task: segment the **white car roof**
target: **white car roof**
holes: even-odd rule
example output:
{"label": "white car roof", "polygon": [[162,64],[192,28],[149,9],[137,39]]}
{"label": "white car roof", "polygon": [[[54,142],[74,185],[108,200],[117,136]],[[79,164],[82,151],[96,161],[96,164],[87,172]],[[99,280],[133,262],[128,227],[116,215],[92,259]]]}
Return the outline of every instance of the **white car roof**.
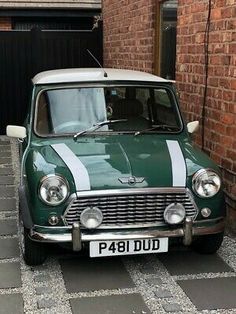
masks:
{"label": "white car roof", "polygon": [[[34,85],[45,84],[69,83],[82,82],[93,82],[100,81],[98,82],[117,81],[133,81],[156,82],[172,82],[174,81],[167,80],[157,76],[144,72],[129,70],[117,69],[103,68],[105,69],[97,68],[76,68],[72,69],[66,69],[54,70],[42,72],[36,75],[32,80]],[[104,76],[105,71],[107,74],[107,76]]]}

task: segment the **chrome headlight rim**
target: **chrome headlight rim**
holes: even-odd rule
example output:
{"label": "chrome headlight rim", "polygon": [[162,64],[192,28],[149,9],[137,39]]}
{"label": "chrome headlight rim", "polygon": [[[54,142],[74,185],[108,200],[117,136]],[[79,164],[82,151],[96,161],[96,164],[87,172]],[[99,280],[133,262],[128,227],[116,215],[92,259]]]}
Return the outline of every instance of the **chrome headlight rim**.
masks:
{"label": "chrome headlight rim", "polygon": [[[194,174],[192,178],[192,189],[197,196],[202,199],[208,199],[213,197],[217,195],[220,190],[222,185],[222,181],[220,175],[214,170],[210,168],[202,168],[198,170],[194,173]],[[219,180],[219,184],[217,190],[214,194],[210,195],[203,195],[199,193],[198,192],[196,188],[196,182],[199,178],[201,176],[207,173],[210,172],[214,174]]]}
{"label": "chrome headlight rim", "polygon": [[[56,173],[57,174],[50,174],[43,176],[40,180],[38,191],[38,195],[41,201],[45,204],[49,206],[55,207],[60,205],[65,202],[68,198],[70,193],[69,193],[70,191],[69,184],[66,178],[61,175]],[[67,189],[67,193],[61,201],[54,204],[46,200],[42,197],[40,192],[42,185],[46,180],[50,179],[51,178],[57,178],[64,183]]]}

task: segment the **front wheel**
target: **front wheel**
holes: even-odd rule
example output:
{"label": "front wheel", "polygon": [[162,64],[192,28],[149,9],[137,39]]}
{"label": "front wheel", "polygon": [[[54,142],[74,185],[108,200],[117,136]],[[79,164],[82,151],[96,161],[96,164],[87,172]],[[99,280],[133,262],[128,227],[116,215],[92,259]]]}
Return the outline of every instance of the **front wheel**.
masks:
{"label": "front wheel", "polygon": [[213,254],[217,252],[221,245],[223,240],[224,234],[223,232],[220,233],[201,236],[194,241],[192,245],[195,251],[202,254]]}
{"label": "front wheel", "polygon": [[36,242],[31,240],[29,237],[29,230],[22,226],[21,239],[21,246],[24,259],[26,264],[30,266],[34,266],[43,264],[47,257],[46,246],[41,243]]}

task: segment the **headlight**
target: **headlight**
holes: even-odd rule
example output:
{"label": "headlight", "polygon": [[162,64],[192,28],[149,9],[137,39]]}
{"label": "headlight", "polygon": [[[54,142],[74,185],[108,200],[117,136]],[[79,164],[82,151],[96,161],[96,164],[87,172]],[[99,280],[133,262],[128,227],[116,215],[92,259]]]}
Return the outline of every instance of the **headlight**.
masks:
{"label": "headlight", "polygon": [[214,196],[219,190],[221,186],[221,180],[218,174],[213,171],[214,170],[206,169],[201,169],[194,174],[192,181],[192,185],[193,189],[197,195],[204,198],[208,198]]}
{"label": "headlight", "polygon": [[68,184],[66,180],[60,176],[56,175],[49,175],[43,178],[42,177],[41,183],[39,189],[39,194],[42,201],[49,205],[54,206],[56,206],[62,203],[67,197],[69,192],[69,188]]}

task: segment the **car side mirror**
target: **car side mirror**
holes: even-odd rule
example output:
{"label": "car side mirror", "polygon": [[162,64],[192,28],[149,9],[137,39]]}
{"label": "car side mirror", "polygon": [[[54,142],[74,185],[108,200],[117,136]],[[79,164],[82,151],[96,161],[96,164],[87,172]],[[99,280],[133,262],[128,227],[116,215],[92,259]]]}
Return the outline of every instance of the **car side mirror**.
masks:
{"label": "car side mirror", "polygon": [[189,122],[187,125],[187,129],[190,134],[194,133],[195,132],[199,129],[199,121],[191,121],[193,122]]}
{"label": "car side mirror", "polygon": [[8,125],[6,129],[6,133],[8,137],[11,137],[23,139],[25,138],[27,134],[26,133],[26,128],[22,126],[10,125]]}

